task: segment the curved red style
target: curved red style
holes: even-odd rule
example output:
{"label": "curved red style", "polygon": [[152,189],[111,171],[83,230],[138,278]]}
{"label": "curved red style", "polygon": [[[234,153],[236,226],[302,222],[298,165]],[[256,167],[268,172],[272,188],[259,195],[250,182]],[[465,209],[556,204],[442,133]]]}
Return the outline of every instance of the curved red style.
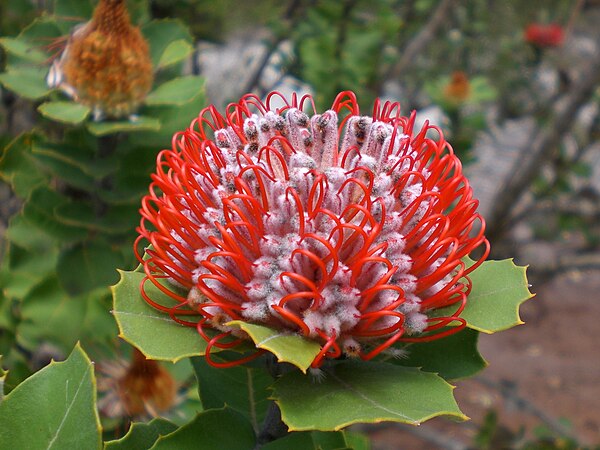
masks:
{"label": "curved red style", "polygon": [[[353,92],[340,92],[329,111],[316,115],[311,96],[286,98],[274,92],[263,102],[253,95],[247,95],[220,115],[213,106],[204,109],[188,129],[173,136],[172,149],[160,152],[149,193],[143,198],[136,253],[147,274],[141,287],[143,297],[151,306],[168,314],[179,323],[196,327],[210,347],[233,348],[246,340],[244,335],[226,324],[232,320],[241,320],[298,333],[323,345],[312,366],[317,368],[324,359],[343,355],[370,359],[397,342],[429,341],[456,332],[466,325],[460,316],[470,291],[469,273],[486,259],[490,247],[484,236],[484,224],[459,161],[437,127],[426,125],[420,130],[414,131],[415,113],[403,118],[398,103],[376,102],[371,116],[361,116]],[[148,281],[172,299],[167,306],[151,298],[145,288]],[[462,260],[478,247],[483,255],[469,268]],[[147,245],[144,259],[138,251],[140,241]],[[242,363],[258,354],[243,357]]]}

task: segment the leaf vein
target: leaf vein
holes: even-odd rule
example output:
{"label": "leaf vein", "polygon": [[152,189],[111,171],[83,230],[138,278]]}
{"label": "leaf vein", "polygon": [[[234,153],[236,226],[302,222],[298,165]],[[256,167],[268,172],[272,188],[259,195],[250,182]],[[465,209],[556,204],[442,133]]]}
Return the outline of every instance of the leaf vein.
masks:
{"label": "leaf vein", "polygon": [[[65,423],[70,411],[74,404],[78,396],[82,386],[86,378],[86,377],[92,366],[91,362],[87,367],[86,371],[84,373],[72,399],[66,410],[64,415],[57,429],[55,434],[51,440],[48,445],[47,450],[51,448],[56,440]],[[67,381],[66,390],[68,387],[68,379]],[[68,395],[68,392],[65,393]]]}

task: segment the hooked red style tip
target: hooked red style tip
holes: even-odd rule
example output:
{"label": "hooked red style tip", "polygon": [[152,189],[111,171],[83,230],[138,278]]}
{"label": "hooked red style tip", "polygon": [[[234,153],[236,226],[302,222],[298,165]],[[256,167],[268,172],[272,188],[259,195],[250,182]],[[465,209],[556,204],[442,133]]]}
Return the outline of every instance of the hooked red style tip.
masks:
{"label": "hooked red style tip", "polygon": [[[211,348],[231,349],[244,342],[247,336],[226,324],[235,319],[298,333],[323,345],[312,366],[317,368],[325,358],[356,357],[368,360],[398,342],[428,341],[459,331],[466,324],[460,315],[465,306],[471,285],[468,274],[481,264],[489,252],[484,223],[458,158],[437,127],[427,124],[420,130],[413,130],[416,115],[401,116],[399,103],[376,102],[371,116],[361,116],[354,93],[340,92],[329,111],[317,115],[311,96],[286,98],[274,91],[263,101],[254,95],[245,95],[238,103],[229,105],[224,116],[212,106],[205,108],[186,130],[174,135],[171,149],[161,151],[157,159],[157,171],[142,204],[136,254],[147,274],[141,287],[142,297],[153,307],[168,314],[178,323],[196,327]],[[151,298],[144,287],[148,280],[173,301],[164,305]],[[466,267],[463,259],[479,247],[482,251],[474,266]],[[141,241],[147,245],[145,257],[137,251]],[[247,361],[262,351],[225,366]],[[209,363],[223,367],[207,355]]]}

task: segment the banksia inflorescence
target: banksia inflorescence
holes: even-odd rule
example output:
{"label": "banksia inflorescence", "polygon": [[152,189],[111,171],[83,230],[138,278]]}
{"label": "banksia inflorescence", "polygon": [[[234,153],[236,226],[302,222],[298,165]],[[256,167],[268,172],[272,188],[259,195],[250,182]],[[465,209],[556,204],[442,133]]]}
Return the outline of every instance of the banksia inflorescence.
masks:
{"label": "banksia inflorescence", "polygon": [[105,116],[116,118],[129,116],[134,113],[144,100],[152,85],[153,79],[153,71],[148,45],[138,27],[132,26],[125,0],[100,0],[90,21],[75,27],[60,57],[53,62],[47,80],[50,87],[59,87],[77,101],[92,108],[96,120]]}
{"label": "banksia inflorescence", "polygon": [[177,383],[169,372],[157,362],[146,358],[141,352],[134,348],[130,362],[118,359],[99,363],[98,386],[100,397],[98,404],[99,410],[107,417],[113,418],[138,417],[150,416],[155,417],[170,410],[178,401],[177,392]]}
{"label": "banksia inflorescence", "polygon": [[[264,103],[252,94],[229,106],[224,117],[211,106],[202,111],[187,130],[173,136],[173,149],[161,151],[149,194],[143,200],[136,253],[147,274],[141,287],[144,300],[180,323],[197,328],[211,348],[232,348],[244,341],[245,335],[227,323],[237,319],[299,334],[323,345],[312,366],[317,368],[325,358],[359,357],[367,361],[396,343],[433,340],[458,331],[466,324],[460,316],[471,288],[468,276],[487,256],[489,248],[470,185],[462,173],[461,164],[438,128],[428,125],[414,133],[415,115],[401,117],[399,104],[376,102],[372,116],[361,116],[353,92],[340,93],[329,111],[316,115],[311,96],[287,100],[277,93],[270,94]],[[148,281],[170,297],[172,304],[161,304],[147,294]],[[483,251],[475,264],[467,268],[463,259],[478,247]],[[144,257],[138,252],[140,241],[149,244]],[[273,108],[276,99],[285,106]]]}

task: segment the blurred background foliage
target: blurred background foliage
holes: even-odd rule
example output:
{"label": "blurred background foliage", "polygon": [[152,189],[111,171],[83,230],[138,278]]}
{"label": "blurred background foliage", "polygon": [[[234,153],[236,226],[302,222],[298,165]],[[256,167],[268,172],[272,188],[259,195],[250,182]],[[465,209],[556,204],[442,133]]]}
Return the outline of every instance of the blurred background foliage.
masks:
{"label": "blurred background foliage", "polygon": [[[314,92],[318,109],[326,108],[340,90],[353,89],[366,112],[377,97],[400,99],[404,112],[415,109],[441,127],[466,165],[479,177],[501,186],[507,179],[494,179],[476,168],[485,160],[485,135],[494,143],[499,166],[515,162],[532,143],[528,138],[554,126],[554,111],[586,80],[584,64],[598,58],[598,36],[593,26],[573,31],[577,21],[598,13],[598,1],[382,0],[257,0],[252,2],[187,0],[127,0],[132,16],[150,43],[155,73],[155,88],[139,112],[143,120],[95,122],[60,93],[46,89],[44,78],[53,55],[52,40],[67,35],[72,26],[88,18],[96,2],[85,0],[0,0],[1,69],[0,146],[4,149],[0,161],[0,173],[4,182],[1,205],[3,243],[0,276],[0,352],[3,366],[10,369],[6,392],[54,358],[63,358],[79,339],[93,353],[112,359],[130,354],[115,343],[116,329],[110,313],[109,287],[119,279],[114,268],[132,269],[135,265],[131,249],[138,220],[139,199],[145,194],[158,151],[169,146],[172,132],[185,128],[207,101],[218,101],[203,92],[204,77],[223,92],[224,102],[236,100],[244,87],[262,93],[273,88],[305,86]],[[600,197],[594,178],[600,132],[598,88],[592,83],[575,110],[585,109],[538,162],[501,224],[491,227],[495,256],[505,256],[539,242],[556,244],[555,259],[538,267],[539,276],[553,276],[566,268],[598,266]],[[223,50],[234,41],[254,43],[260,48],[252,65],[244,66],[241,57],[236,70],[247,75],[238,83],[222,84],[211,68],[234,63],[215,58],[201,65],[206,45]],[[569,47],[541,45],[524,39],[524,29],[533,23],[562,25]],[[478,448],[498,448],[498,427],[493,411],[483,420],[475,441]],[[579,448],[570,440],[550,439],[543,432],[533,442],[511,435],[521,448]],[[483,201],[493,217],[496,196]],[[266,76],[269,68],[278,74],[273,81]],[[190,84],[168,85],[185,78]],[[176,374],[185,386],[185,374]],[[513,149],[505,154],[507,141]]]}

